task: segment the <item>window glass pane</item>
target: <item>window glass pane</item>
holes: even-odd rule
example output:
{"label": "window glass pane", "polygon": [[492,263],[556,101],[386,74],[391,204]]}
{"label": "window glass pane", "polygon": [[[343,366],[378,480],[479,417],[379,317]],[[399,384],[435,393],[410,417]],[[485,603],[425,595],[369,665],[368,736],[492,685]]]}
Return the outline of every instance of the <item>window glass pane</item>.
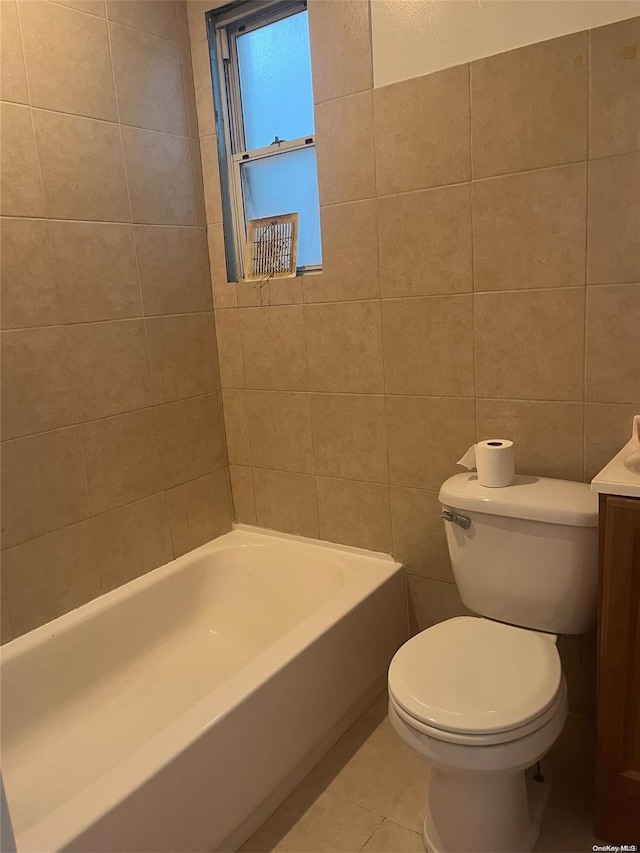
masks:
{"label": "window glass pane", "polygon": [[286,141],[314,134],[312,86],[307,12],[305,11],[236,37],[246,149],[250,150],[269,145],[277,137]]}
{"label": "window glass pane", "polygon": [[246,220],[293,212],[299,212],[298,258],[297,263],[298,267],[321,264],[321,245],[315,147],[309,147],[247,162],[241,164],[242,187]]}

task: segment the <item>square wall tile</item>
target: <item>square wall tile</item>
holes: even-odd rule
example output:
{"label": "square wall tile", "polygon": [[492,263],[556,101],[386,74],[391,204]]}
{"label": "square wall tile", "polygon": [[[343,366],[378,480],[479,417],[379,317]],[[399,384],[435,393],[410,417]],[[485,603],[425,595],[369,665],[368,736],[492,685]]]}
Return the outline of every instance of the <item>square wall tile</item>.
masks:
{"label": "square wall tile", "polygon": [[207,217],[206,213],[202,165],[200,144],[198,139],[190,138],[190,144],[191,156],[193,169],[194,187],[198,225],[202,227],[206,226],[207,222]]}
{"label": "square wall tile", "polygon": [[244,390],[233,390],[229,389],[222,392],[224,422],[229,462],[233,465],[251,466],[252,462],[251,447],[249,432],[249,424],[246,401],[246,395]]}
{"label": "square wall tile", "polygon": [[380,247],[380,269],[382,293],[384,297],[458,293],[471,291],[473,287],[472,267],[471,212],[470,184],[382,197],[378,199]]}
{"label": "square wall tile", "polygon": [[628,404],[587,403],[585,409],[585,480],[590,481],[618,452],[631,438],[633,426],[633,417],[640,409],[640,399],[636,404]]}
{"label": "square wall tile", "polygon": [[232,514],[231,499],[226,470],[222,469],[217,472],[181,485],[166,491],[171,532],[174,552],[177,557],[229,531],[232,526]]}
{"label": "square wall tile", "polygon": [[188,0],[187,5],[188,25],[191,42],[194,44],[207,38],[205,13],[211,9],[221,5],[220,0]]}
{"label": "square wall tile", "polygon": [[2,80],[2,98],[6,101],[28,104],[28,94],[23,52],[17,9],[16,0],[4,0],[0,5],[0,76]]}
{"label": "square wall tile", "polygon": [[122,127],[122,139],[131,203],[133,222],[140,223],[174,225],[198,225],[190,142],[187,138],[130,127]]}
{"label": "square wall tile", "polygon": [[200,149],[203,180],[204,185],[206,220],[207,224],[220,224],[223,220],[220,175],[217,140],[215,134],[200,139]]}
{"label": "square wall tile", "polygon": [[385,553],[391,553],[392,544],[389,487],[384,485],[347,480],[316,477],[320,534],[322,539],[332,542],[354,546]]}
{"label": "square wall tile", "polygon": [[470,136],[469,65],[465,64],[441,71],[374,89],[374,124],[378,194],[383,195],[457,183],[470,180]]}
{"label": "square wall tile", "polygon": [[386,483],[388,479],[388,470],[385,407],[384,396],[337,394],[311,394],[311,405],[313,428],[313,442],[316,474],[325,476]]}
{"label": "square wall tile", "polygon": [[89,510],[78,432],[75,426],[2,443],[2,542],[5,549],[88,518]]}
{"label": "square wall tile", "polygon": [[473,156],[474,177],[485,177],[585,160],[587,155],[588,85],[588,35],[586,31],[544,41],[472,62],[471,69]]}
{"label": "square wall tile", "polygon": [[638,363],[638,346],[640,339],[640,283],[623,285],[593,286],[587,288],[586,359],[586,399],[595,402],[640,403],[640,367]]}
{"label": "square wall tile", "polygon": [[341,303],[308,305],[304,306],[310,389],[315,391],[355,393],[380,393],[384,390],[381,311],[379,300]]}
{"label": "square wall tile", "polygon": [[640,281],[640,190],[640,153],[589,162],[588,273],[587,281],[594,284]]}
{"label": "square wall tile", "polygon": [[471,294],[462,296],[427,297],[411,299],[383,300],[382,305],[385,375],[386,393],[440,396],[474,396],[473,307],[473,298]]}
{"label": "square wall tile", "polygon": [[595,158],[635,152],[640,149],[640,64],[637,60],[640,46],[640,16],[593,29],[591,33],[590,157]]}
{"label": "square wall tile", "polygon": [[261,527],[318,539],[319,534],[315,479],[310,475],[277,471],[253,469],[253,479],[255,494],[255,507],[257,524]]}
{"label": "square wall tile", "polygon": [[133,28],[167,39],[177,40],[176,4],[171,0],[119,0],[107,0],[107,15],[109,19]]}
{"label": "square wall tile", "polygon": [[112,121],[118,121],[107,27],[105,20],[93,15],[88,15],[60,5],[39,0],[19,4],[19,11],[32,106],[50,110]]}
{"label": "square wall tile", "polygon": [[475,400],[437,397],[421,397],[387,396],[386,401],[390,484],[438,491],[444,480],[455,473],[459,473],[456,462],[476,440],[475,409]]}
{"label": "square wall tile", "polygon": [[583,163],[473,182],[474,277],[475,289],[481,291],[583,285],[585,280],[586,213],[587,203],[587,166]]}
{"label": "square wall tile", "polygon": [[132,226],[119,224],[58,221],[48,222],[63,323],[77,323],[128,318],[141,316],[142,312]]}
{"label": "square wall tile", "polygon": [[303,307],[299,305],[288,306],[272,306],[260,308],[243,308],[238,310],[239,327],[241,336],[245,383],[247,388],[270,390],[308,390],[308,376]]}
{"label": "square wall tile", "polygon": [[230,308],[238,306],[237,292],[239,284],[227,282],[227,275],[224,233],[222,223],[214,225],[208,225],[207,230],[207,237],[213,301],[214,308]]}
{"label": "square wall tile", "polygon": [[303,275],[304,302],[321,302],[360,300],[380,297],[380,283],[378,253],[378,223],[375,199],[360,201],[321,208],[322,260],[322,275]]}
{"label": "square wall tile", "polygon": [[303,300],[302,295],[302,285],[303,275],[290,278],[273,279],[263,282],[239,281],[231,286],[236,290],[238,307],[261,307],[302,304]]}
{"label": "square wall tile", "polygon": [[102,591],[97,562],[97,555],[91,522],[81,522],[2,552],[2,590],[10,615],[14,636],[18,636],[44,624],[100,595]]}
{"label": "square wall tile", "polygon": [[55,219],[74,219],[123,222],[130,221],[130,213],[119,129],[118,125],[64,114],[32,110],[48,216]]}
{"label": "square wall tile", "polygon": [[226,463],[223,444],[222,425],[216,395],[207,395],[163,405],[157,408],[158,429],[165,486],[169,488],[218,470],[224,467]]}
{"label": "square wall tile", "polygon": [[98,16],[98,17],[106,18],[106,11],[105,0],[55,0],[59,3],[64,6]]}
{"label": "square wall tile", "polygon": [[220,362],[220,371],[221,387],[226,388],[245,388],[241,338],[238,317],[238,309],[217,309],[214,313],[215,319],[217,343]]}
{"label": "square wall tile", "polygon": [[[199,136],[196,100],[195,90],[193,77],[192,60],[190,42],[187,40],[180,39],[180,45],[181,67],[183,80],[185,100],[185,104],[189,134],[191,138],[197,140]],[[180,9],[180,4],[178,1],[176,8]]]}
{"label": "square wall tile", "polygon": [[477,425],[479,442],[499,436],[514,441],[516,471],[523,474],[579,481],[583,480],[583,463],[584,407],[582,403],[502,400],[488,400],[478,399],[477,404]]}
{"label": "square wall tile", "polygon": [[3,328],[22,328],[58,324],[60,320],[57,289],[50,248],[46,221],[25,219],[3,219],[0,229],[0,258],[1,316]]}
{"label": "square wall tile", "polygon": [[214,375],[214,384],[217,392],[221,391],[220,373],[218,347],[215,324],[215,320],[213,311],[207,312],[209,331],[209,335],[211,347]]}
{"label": "square wall tile", "polygon": [[163,484],[155,413],[152,408],[80,425],[81,442],[92,514],[96,515],[163,490]]}
{"label": "square wall tile", "polygon": [[341,0],[341,2],[312,2],[308,4],[309,18],[309,33],[313,71],[314,101],[318,103],[346,96],[372,88],[372,65],[370,37],[369,3],[365,0]]}
{"label": "square wall tile", "polygon": [[179,45],[175,42],[116,24],[109,24],[109,30],[113,60],[113,70],[118,98],[120,123],[185,136],[188,132]]}
{"label": "square wall tile", "polygon": [[193,77],[196,101],[199,133],[201,137],[212,135],[216,133],[213,97],[213,87],[211,75],[211,63],[208,40],[192,45],[191,52]]}
{"label": "square wall tile", "polygon": [[2,150],[2,184],[0,188],[0,211],[3,216],[45,217],[44,200],[30,110],[27,106],[4,103],[0,105],[0,143]]}
{"label": "square wall tile", "polygon": [[135,226],[134,231],[142,297],[146,316],[195,312],[211,310],[212,303],[205,230],[201,228],[147,226]]}
{"label": "square wall tile", "polygon": [[309,395],[305,393],[262,391],[247,391],[246,400],[252,461],[254,467],[266,468],[299,473],[314,473],[311,419]]}
{"label": "square wall tile", "polygon": [[2,436],[4,440],[62,427],[76,422],[76,413],[70,382],[63,330],[59,327],[38,328],[3,332],[1,349],[2,381]]}
{"label": "square wall tile", "polygon": [[138,409],[152,405],[153,399],[143,320],[124,320],[111,322],[71,325],[66,327],[65,332],[72,384],[80,422]]}
{"label": "square wall tile", "polygon": [[584,288],[563,288],[557,289],[475,294],[475,335],[477,396],[505,399],[554,400],[580,401],[584,399]]}
{"label": "square wall tile", "polygon": [[409,633],[414,635],[442,621],[459,616],[475,616],[463,604],[455,584],[442,582],[427,578],[409,575],[408,580],[409,608]]}
{"label": "square wall tile", "polygon": [[230,465],[229,469],[230,475],[235,522],[253,525],[257,525],[256,514],[256,509],[253,479],[253,473],[251,467],[243,467],[235,465]]}
{"label": "square wall tile", "polygon": [[376,182],[373,129],[372,93],[368,91],[341,99],[316,105],[315,120],[317,161],[320,201],[322,206],[344,202],[376,197]]}
{"label": "square wall tile", "polygon": [[106,592],[173,560],[173,552],[168,520],[167,505],[164,493],[159,493],[100,515],[93,520],[94,534],[98,552],[98,564],[103,591]]}
{"label": "square wall tile", "polygon": [[454,582],[445,533],[445,524],[441,517],[442,508],[439,501],[437,492],[403,488],[392,486],[391,491],[391,507],[393,531],[393,555],[396,560],[402,563],[408,573],[450,583]]}
{"label": "square wall tile", "polygon": [[211,348],[209,327],[207,313],[198,313],[163,317],[150,318],[145,321],[155,401],[161,403],[210,393],[215,390],[215,379]]}

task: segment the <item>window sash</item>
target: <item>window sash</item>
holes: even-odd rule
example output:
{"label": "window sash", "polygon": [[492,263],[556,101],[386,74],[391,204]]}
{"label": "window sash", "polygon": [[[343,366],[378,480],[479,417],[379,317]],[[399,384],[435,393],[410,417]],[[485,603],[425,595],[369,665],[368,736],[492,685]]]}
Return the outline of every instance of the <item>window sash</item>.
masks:
{"label": "window sash", "polygon": [[[246,224],[242,189],[241,168],[242,164],[272,157],[298,150],[309,148],[315,148],[315,137],[304,137],[274,147],[272,151],[271,146],[237,154],[230,157],[231,178],[230,185],[232,204],[234,208],[235,244],[235,249],[237,268],[240,276],[244,278],[243,262],[244,258],[244,248],[246,240]],[[322,269],[321,265],[316,264],[297,267],[297,274],[318,271]],[[314,142],[308,142],[309,138],[314,138]]]}
{"label": "window sash", "polygon": [[[308,147],[315,147],[315,132],[310,135],[251,150],[245,150],[245,142],[236,40],[239,36],[307,9],[305,0],[275,0],[271,3],[249,1],[216,21],[216,49],[219,79],[223,84],[222,96],[227,108],[222,110],[222,126],[224,134],[234,236],[233,255],[235,270],[239,281],[244,280],[244,248],[246,241],[246,226],[240,164]],[[297,268],[298,274],[322,270],[319,264]]]}

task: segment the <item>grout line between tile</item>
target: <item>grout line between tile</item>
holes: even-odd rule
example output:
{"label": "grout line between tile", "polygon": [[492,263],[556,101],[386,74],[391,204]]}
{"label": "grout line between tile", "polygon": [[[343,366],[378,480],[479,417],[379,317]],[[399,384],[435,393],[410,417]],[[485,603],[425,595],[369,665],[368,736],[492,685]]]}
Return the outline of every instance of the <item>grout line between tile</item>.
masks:
{"label": "grout line between tile", "polygon": [[105,5],[105,16],[90,11],[86,9],[78,9],[63,3],[58,2],[58,0],[48,0],[48,2],[61,7],[68,10],[77,12],[84,15],[89,15],[98,19],[104,22],[108,21],[107,15],[106,4]]}
{"label": "grout line between tile", "polygon": [[[180,398],[159,403],[153,403],[140,407],[85,420],[78,419],[75,423],[68,424],[48,429],[30,433],[5,439],[3,438],[0,444],[9,444],[12,442],[21,441],[75,427],[79,428],[83,426],[97,423],[107,420],[141,412],[148,411],[153,408],[157,409],[206,397],[213,396],[217,393],[215,390],[189,397]],[[71,388],[73,394],[73,388]]]}
{"label": "grout line between tile", "polygon": [[210,313],[208,310],[177,313],[141,315],[116,318],[109,318],[94,320],[66,321],[62,321],[58,323],[49,323],[38,326],[18,327],[13,327],[1,330],[7,332],[29,331],[40,328],[49,328],[61,326],[65,328],[79,326],[102,325],[109,324],[139,322],[149,320],[166,319],[176,317],[186,317],[199,316]]}
{"label": "grout line between tile", "polygon": [[106,20],[108,26],[118,26],[150,37],[159,39],[170,44],[174,44],[179,45],[179,29],[176,17],[176,39],[172,38],[147,31],[138,27],[134,27],[128,24],[109,18],[107,10],[107,17],[102,20]]}
{"label": "grout line between tile", "polygon": [[29,111],[29,116],[34,147],[38,169],[38,173],[40,181],[40,188],[42,195],[43,205],[45,213],[43,217],[37,217],[40,219],[48,220],[48,211],[40,158],[40,154],[36,136],[31,94],[28,67],[24,45],[24,40],[21,16],[19,5],[20,4],[16,3],[16,11],[18,23],[18,28],[20,36],[20,49],[21,47],[25,76],[25,82],[27,90],[27,96],[28,104],[26,105]]}
{"label": "grout line between tile", "polygon": [[[43,220],[46,224],[47,240],[50,255],[57,300],[58,315],[62,321],[62,314],[58,276],[56,269],[55,258],[49,225],[49,217],[41,165],[39,147],[37,143],[33,113],[31,106],[31,94],[20,11],[17,3],[16,8],[22,53],[23,57],[31,126],[45,214]],[[91,503],[85,457],[79,426],[79,413],[76,390],[72,380],[67,337],[64,325],[61,321],[60,326],[62,337],[67,379],[71,393],[75,420],[75,424],[69,426],[75,430],[80,454],[80,462],[82,470],[87,510],[92,517]],[[101,576],[98,572],[101,589],[104,589]],[[56,430],[48,430],[42,432],[52,432]]]}
{"label": "grout line between tile", "polygon": [[149,228],[175,228],[206,231],[206,226],[184,224],[166,223],[155,223],[132,220],[99,220],[85,219],[63,218],[43,216],[39,217],[27,216],[16,216],[3,214],[0,219],[15,220],[41,221],[101,225],[125,225]]}
{"label": "grout line between tile", "polygon": [[[482,395],[469,396],[451,395],[440,395],[420,393],[396,393],[387,391],[386,394],[378,393],[326,390],[320,390],[280,389],[248,388],[232,386],[227,386],[221,389],[223,392],[232,391],[243,391],[260,394],[296,394],[307,393],[311,395],[340,396],[357,396],[395,398],[425,399],[481,400],[501,402],[532,403],[536,404],[571,405],[584,404],[584,400],[563,399],[555,398],[551,399],[545,398],[540,399],[505,397],[494,397]],[[611,404],[634,405],[636,401],[626,401],[596,400],[591,402],[604,405]]]}
{"label": "grout line between tile", "polygon": [[[306,391],[309,407],[310,434],[312,451],[314,486],[314,491],[318,537],[322,538],[320,526],[319,498],[318,489],[318,481],[316,471],[316,456],[314,432],[315,432],[315,423],[314,419],[310,393],[308,389],[310,382],[309,354],[307,340],[307,319],[305,306],[303,300],[302,307],[303,329],[305,348],[305,354],[307,370],[307,391]],[[252,478],[253,476],[253,467],[252,469]]]}
{"label": "grout line between tile", "polygon": [[[94,116],[88,116],[83,114],[70,112],[62,110],[55,110],[40,106],[32,106],[32,109],[38,112],[64,116],[113,126],[117,125],[148,133],[150,133],[182,139],[189,141],[193,138],[188,135],[136,125],[129,124],[121,121],[119,117],[115,120],[106,119]],[[117,90],[115,87],[115,76],[114,78],[114,92],[117,100]],[[113,72],[113,61],[112,63],[112,74]]]}
{"label": "grout line between tile", "polygon": [[48,0],[46,1],[70,11],[84,15],[88,15],[106,23],[107,25],[112,24],[154,37],[159,38],[166,42],[175,43],[179,40],[179,33],[177,29],[177,38],[173,39],[166,36],[162,36],[156,33],[152,33],[137,27],[132,26],[109,18],[108,9],[105,2],[105,15],[100,15],[85,9],[79,9],[60,2],[57,0]]}
{"label": "grout line between tile", "polygon": [[376,814],[379,818],[380,816],[380,821],[367,838],[364,843],[359,849],[358,853],[362,853],[368,843],[378,830],[382,824],[386,819],[385,817],[378,815],[374,812],[369,809],[364,809],[372,814]]}
{"label": "grout line between tile", "polygon": [[162,493],[163,490],[148,494],[118,506],[113,507],[102,512],[93,514],[90,510],[90,506],[88,506],[89,510],[89,515],[83,518],[61,527],[50,530],[44,533],[2,549],[2,552],[9,551],[15,548],[21,547],[29,543],[37,541],[60,531],[88,522],[92,520],[132,505],[140,501],[153,497]]}

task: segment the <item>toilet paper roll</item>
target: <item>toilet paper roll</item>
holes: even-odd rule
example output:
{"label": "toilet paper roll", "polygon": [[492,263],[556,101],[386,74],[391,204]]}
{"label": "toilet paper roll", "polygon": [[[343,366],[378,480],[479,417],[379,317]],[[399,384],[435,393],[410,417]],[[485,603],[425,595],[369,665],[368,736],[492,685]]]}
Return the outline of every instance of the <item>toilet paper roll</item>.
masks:
{"label": "toilet paper roll", "polygon": [[514,482],[515,476],[514,449],[513,442],[505,439],[490,439],[472,445],[467,452],[457,463],[471,470],[475,468],[478,473],[478,480],[481,486],[493,488],[509,486]]}

